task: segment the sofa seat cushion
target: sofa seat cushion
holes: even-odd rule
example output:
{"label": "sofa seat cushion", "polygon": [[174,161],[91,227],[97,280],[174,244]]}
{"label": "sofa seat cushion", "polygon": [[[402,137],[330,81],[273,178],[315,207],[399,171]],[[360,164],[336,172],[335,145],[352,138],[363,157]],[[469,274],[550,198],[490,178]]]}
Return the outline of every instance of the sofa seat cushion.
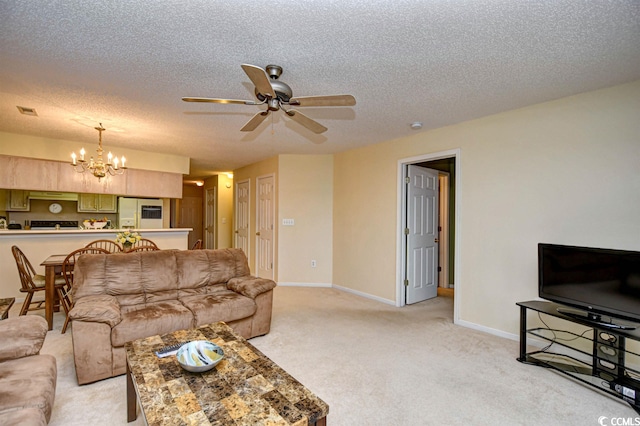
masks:
{"label": "sofa seat cushion", "polygon": [[230,322],[251,316],[255,313],[257,308],[255,302],[251,299],[229,290],[221,289],[214,293],[190,296],[184,297],[179,300],[193,313],[196,327],[203,325],[220,321]]}
{"label": "sofa seat cushion", "polygon": [[191,311],[183,306],[178,300],[172,301],[165,301],[133,306],[123,307],[121,311],[122,321],[113,328],[111,334],[111,342],[113,347],[122,347],[126,342],[155,335],[160,335],[183,329],[188,329],[193,327],[193,315]]}
{"label": "sofa seat cushion", "polygon": [[0,363],[0,412],[28,408],[36,408],[42,411],[49,422],[55,397],[55,391],[57,379],[57,369],[55,357],[48,355],[36,355]]}

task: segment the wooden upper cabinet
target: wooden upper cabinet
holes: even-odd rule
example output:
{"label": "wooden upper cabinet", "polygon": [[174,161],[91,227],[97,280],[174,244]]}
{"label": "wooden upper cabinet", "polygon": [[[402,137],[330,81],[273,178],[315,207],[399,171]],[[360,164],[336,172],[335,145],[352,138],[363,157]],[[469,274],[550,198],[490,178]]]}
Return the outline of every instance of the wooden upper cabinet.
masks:
{"label": "wooden upper cabinet", "polygon": [[115,195],[105,194],[98,194],[98,211],[103,212],[110,212],[117,213],[117,198]]}
{"label": "wooden upper cabinet", "polygon": [[28,197],[30,191],[20,190],[10,190],[8,194],[7,207],[7,211],[30,211],[30,201]]}
{"label": "wooden upper cabinet", "polygon": [[77,212],[102,213],[117,213],[117,198],[115,195],[105,194],[78,194],[78,205]]}

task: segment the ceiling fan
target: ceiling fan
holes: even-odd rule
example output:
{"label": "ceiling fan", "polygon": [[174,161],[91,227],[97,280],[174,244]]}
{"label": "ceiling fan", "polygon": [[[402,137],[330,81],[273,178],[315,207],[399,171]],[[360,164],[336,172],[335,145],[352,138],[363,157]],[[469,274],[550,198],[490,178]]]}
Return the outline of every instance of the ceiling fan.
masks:
{"label": "ceiling fan", "polygon": [[254,65],[244,64],[240,65],[254,85],[257,101],[229,99],[222,99],[198,97],[183,97],[182,100],[186,102],[204,102],[229,104],[266,105],[267,109],[259,112],[254,116],[242,127],[240,131],[253,131],[264,121],[271,111],[282,110],[292,119],[317,134],[325,132],[327,128],[295,109],[288,109],[289,105],[302,107],[311,106],[321,107],[330,106],[352,106],[356,104],[355,98],[351,95],[337,95],[294,97],[290,86],[279,80],[283,70],[279,65],[267,65],[265,69]]}

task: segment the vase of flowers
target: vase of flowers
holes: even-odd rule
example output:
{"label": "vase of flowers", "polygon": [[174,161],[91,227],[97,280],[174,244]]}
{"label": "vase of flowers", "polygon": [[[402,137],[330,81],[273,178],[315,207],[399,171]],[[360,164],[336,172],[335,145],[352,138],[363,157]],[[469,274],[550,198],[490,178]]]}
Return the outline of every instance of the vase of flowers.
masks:
{"label": "vase of flowers", "polygon": [[117,233],[116,239],[115,241],[123,246],[124,251],[130,251],[134,243],[140,241],[141,237],[138,232],[134,232],[127,230]]}

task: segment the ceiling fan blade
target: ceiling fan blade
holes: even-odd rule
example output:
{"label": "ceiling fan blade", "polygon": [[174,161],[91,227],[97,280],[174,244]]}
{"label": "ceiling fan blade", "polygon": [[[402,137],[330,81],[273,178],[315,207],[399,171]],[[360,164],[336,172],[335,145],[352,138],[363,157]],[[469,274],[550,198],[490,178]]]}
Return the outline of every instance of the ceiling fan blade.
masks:
{"label": "ceiling fan blade", "polygon": [[260,94],[271,97],[271,98],[275,98],[275,92],[269,80],[269,78],[265,70],[257,66],[252,65],[248,64],[242,64],[241,66],[247,75],[253,83]]}
{"label": "ceiling fan blade", "polygon": [[254,101],[241,100],[229,99],[203,98],[205,97],[183,97],[182,100],[186,102],[197,102],[212,103],[233,104],[256,105],[258,105],[258,103]]}
{"label": "ceiling fan blade", "polygon": [[319,134],[324,132],[328,130],[327,128],[298,111],[293,109],[284,112],[293,120],[297,122],[310,130],[315,133]]}
{"label": "ceiling fan blade", "polygon": [[308,106],[352,106],[356,104],[355,98],[351,95],[329,95],[325,96],[318,96],[296,97],[289,100],[289,105]]}
{"label": "ceiling fan blade", "polygon": [[265,120],[269,113],[269,109],[258,113],[251,118],[241,129],[241,131],[252,131],[254,130]]}

